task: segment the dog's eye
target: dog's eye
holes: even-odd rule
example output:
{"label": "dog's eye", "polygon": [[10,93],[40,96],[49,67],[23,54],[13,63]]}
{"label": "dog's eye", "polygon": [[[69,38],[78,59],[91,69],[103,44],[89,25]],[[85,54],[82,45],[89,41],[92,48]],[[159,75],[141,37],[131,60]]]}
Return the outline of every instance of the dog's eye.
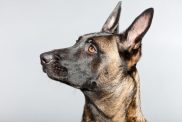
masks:
{"label": "dog's eye", "polygon": [[91,54],[97,53],[97,51],[96,47],[92,44],[90,43],[87,50],[88,53]]}

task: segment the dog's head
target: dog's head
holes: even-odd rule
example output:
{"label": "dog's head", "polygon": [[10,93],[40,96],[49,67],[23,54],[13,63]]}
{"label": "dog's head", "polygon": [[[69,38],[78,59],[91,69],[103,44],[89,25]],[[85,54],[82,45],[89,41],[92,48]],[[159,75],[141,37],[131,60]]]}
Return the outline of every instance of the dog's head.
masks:
{"label": "dog's head", "polygon": [[119,2],[105,23],[100,32],[87,34],[79,37],[76,42],[72,47],[61,49],[57,49],[47,52],[40,54],[41,62],[43,67],[43,71],[52,79],[59,81],[79,89],[89,91],[94,91],[101,90],[113,85],[115,81],[113,80],[123,75],[127,75],[127,73],[131,72],[140,58],[141,54],[141,42],[142,38],[145,34],[149,28],[152,20],[153,14],[153,9],[149,8],[139,15],[129,27],[123,33],[119,33],[119,20],[121,8],[121,3]]}

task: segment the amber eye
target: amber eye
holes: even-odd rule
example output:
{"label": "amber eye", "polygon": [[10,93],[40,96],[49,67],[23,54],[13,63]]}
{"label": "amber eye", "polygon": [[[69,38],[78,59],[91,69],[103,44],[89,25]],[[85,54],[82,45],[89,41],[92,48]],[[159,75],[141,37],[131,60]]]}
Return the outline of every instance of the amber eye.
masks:
{"label": "amber eye", "polygon": [[88,47],[88,53],[93,54],[97,52],[96,47],[92,44],[91,43]]}

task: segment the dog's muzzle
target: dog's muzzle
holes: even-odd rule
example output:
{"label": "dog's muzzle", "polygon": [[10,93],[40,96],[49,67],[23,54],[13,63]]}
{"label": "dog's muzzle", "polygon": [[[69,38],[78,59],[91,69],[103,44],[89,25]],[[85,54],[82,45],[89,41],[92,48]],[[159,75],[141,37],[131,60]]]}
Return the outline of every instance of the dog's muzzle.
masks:
{"label": "dog's muzzle", "polygon": [[47,53],[42,53],[40,56],[40,58],[42,66],[44,72],[47,73],[47,70],[52,70],[52,72],[60,74],[59,73],[61,73],[62,76],[63,74],[63,76],[67,74],[67,69],[59,64],[59,63],[61,59],[59,56],[54,54],[50,52],[45,52]]}

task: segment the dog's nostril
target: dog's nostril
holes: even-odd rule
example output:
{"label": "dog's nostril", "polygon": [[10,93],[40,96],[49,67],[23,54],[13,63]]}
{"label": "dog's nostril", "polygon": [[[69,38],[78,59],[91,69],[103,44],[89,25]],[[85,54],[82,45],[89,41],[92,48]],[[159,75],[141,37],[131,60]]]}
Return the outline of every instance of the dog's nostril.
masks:
{"label": "dog's nostril", "polygon": [[51,54],[44,53],[40,55],[41,61],[43,64],[46,64],[50,62],[53,58]]}
{"label": "dog's nostril", "polygon": [[48,63],[48,61],[44,58],[40,59],[42,60],[42,63]]}

